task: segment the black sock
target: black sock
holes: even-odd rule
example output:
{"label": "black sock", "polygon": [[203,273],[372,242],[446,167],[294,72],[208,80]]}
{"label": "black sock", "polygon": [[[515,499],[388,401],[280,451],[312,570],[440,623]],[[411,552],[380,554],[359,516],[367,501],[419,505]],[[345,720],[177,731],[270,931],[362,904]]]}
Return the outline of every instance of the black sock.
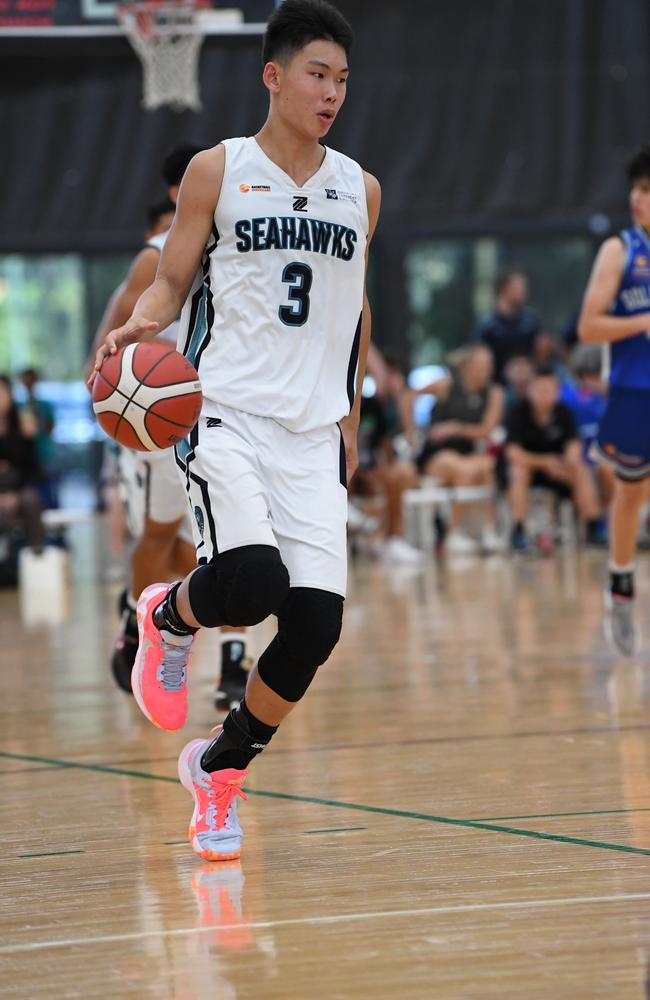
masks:
{"label": "black sock", "polygon": [[154,625],[160,630],[165,630],[179,636],[184,636],[191,635],[197,632],[197,628],[187,625],[182,619],[177,611],[176,602],[176,595],[181,583],[177,583],[172,587],[163,600],[155,609],[152,617]]}
{"label": "black sock", "polygon": [[624,598],[630,599],[634,598],[635,592],[633,571],[622,572],[610,571],[610,590],[613,595]]}
{"label": "black sock", "polygon": [[265,748],[278,728],[264,724],[250,713],[244,699],[238,708],[231,711],[226,718],[221,731],[205,750],[200,763],[203,770],[210,772],[231,768],[244,770],[258,753]]}

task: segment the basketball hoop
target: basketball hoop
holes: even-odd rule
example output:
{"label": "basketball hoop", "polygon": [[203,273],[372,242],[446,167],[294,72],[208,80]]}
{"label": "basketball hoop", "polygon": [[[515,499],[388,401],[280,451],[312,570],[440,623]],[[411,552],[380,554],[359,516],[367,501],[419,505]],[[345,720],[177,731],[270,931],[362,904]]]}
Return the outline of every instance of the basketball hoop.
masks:
{"label": "basketball hoop", "polygon": [[169,104],[176,111],[188,109],[198,112],[201,108],[199,85],[199,57],[204,35],[197,13],[201,5],[200,0],[139,0],[118,4],[118,21],[143,65],[143,107],[150,111]]}

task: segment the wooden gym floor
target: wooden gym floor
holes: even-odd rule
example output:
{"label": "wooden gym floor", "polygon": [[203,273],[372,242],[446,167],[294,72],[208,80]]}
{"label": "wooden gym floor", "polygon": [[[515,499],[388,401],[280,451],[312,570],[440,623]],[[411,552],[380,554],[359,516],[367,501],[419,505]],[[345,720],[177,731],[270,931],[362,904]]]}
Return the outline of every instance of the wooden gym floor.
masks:
{"label": "wooden gym floor", "polygon": [[[0,706],[0,996],[4,998],[156,998],[160,1000],[268,1000],[548,998],[636,1000],[648,996],[650,952],[650,626],[639,661],[626,663],[611,656],[601,638],[602,553],[566,553],[549,560],[457,559],[413,574],[362,562],[353,567],[343,640],[306,699],[253,768],[240,814],[246,833],[241,864],[200,864],[185,841],[191,799],[176,780],[176,756],[184,741],[214,725],[209,643],[195,662],[187,732],[167,735],[148,725],[128,697],[114,688],[107,665],[116,626],[116,583],[101,583],[102,539],[95,525],[82,525],[71,531],[74,575],[65,621],[56,624],[56,601],[20,601],[16,592],[0,591],[3,690]],[[640,566],[640,593],[650,591],[647,556]],[[251,642],[259,650],[269,633],[263,625]]]}

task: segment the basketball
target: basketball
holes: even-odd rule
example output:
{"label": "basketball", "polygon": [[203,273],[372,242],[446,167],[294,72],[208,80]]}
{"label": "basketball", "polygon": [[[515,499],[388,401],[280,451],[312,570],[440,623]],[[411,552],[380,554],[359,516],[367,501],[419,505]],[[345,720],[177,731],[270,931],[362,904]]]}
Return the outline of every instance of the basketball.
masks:
{"label": "basketball", "polygon": [[107,434],[126,447],[142,451],[154,451],[172,447],[187,435],[197,422],[202,406],[202,391],[198,374],[189,361],[167,343],[149,341],[127,346],[105,360],[95,379],[92,392],[93,408],[99,423]]}

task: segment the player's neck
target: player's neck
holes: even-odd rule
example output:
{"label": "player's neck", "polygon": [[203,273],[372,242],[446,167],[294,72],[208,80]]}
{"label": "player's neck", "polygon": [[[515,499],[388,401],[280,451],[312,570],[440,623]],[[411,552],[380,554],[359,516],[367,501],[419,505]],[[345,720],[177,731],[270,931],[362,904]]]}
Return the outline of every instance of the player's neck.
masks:
{"label": "player's neck", "polygon": [[258,144],[268,157],[301,187],[320,169],[325,153],[324,149],[317,139],[300,135],[279,118],[270,116],[255,137]]}

